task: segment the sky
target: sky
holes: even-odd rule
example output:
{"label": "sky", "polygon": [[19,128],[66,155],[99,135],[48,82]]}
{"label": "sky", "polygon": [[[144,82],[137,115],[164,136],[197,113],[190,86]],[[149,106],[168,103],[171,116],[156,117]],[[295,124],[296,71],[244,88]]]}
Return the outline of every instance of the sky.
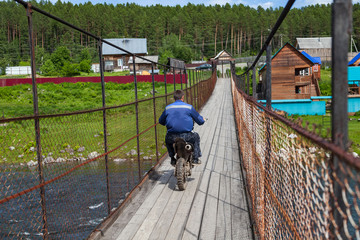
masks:
{"label": "sky", "polygon": [[[224,5],[228,2],[230,5],[237,4],[243,4],[251,7],[256,8],[261,5],[264,8],[268,8],[272,7],[273,8],[284,7],[288,1],[286,0],[190,0],[192,1],[186,0],[127,0],[129,1],[123,0],[60,0],[66,2],[72,2],[73,4],[77,4],[84,3],[89,1],[94,4],[107,2],[105,3],[110,4],[123,4],[128,2],[131,3],[135,3],[142,6],[150,5],[154,5],[158,4],[166,6],[167,5],[172,6],[179,5],[183,6],[188,4],[189,1],[193,4],[203,4],[207,6],[210,5],[216,5],[214,4]],[[321,4],[327,4],[333,2],[332,0],[298,0],[294,2],[293,8],[299,8],[310,5]],[[360,0],[353,0],[352,3],[359,3]],[[51,0],[52,2],[56,2],[56,0]]]}

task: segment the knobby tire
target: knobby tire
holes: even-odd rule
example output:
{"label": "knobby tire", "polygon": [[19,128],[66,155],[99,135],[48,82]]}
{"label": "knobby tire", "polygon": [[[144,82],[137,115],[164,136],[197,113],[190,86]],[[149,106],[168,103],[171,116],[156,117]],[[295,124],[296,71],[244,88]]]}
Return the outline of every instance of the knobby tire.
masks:
{"label": "knobby tire", "polygon": [[181,158],[177,160],[176,169],[177,184],[180,191],[181,189],[181,191],[185,190],[186,186],[186,162],[184,158]]}

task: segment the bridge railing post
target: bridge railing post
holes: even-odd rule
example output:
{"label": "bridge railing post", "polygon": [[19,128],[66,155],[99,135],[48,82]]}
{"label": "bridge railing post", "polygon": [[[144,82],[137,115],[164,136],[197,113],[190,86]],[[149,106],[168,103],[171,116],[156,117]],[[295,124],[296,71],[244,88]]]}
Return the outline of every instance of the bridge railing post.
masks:
{"label": "bridge railing post", "polygon": [[180,69],[180,80],[181,86],[181,90],[183,90],[183,86],[182,75],[182,69]]}
{"label": "bridge railing post", "polygon": [[135,100],[135,104],[136,122],[136,130],[137,138],[136,136],[137,142],[137,154],[138,168],[138,172],[139,182],[141,179],[141,170],[140,155],[140,151],[139,126],[139,109],[138,96],[137,81],[136,70],[136,66],[135,61],[136,63],[135,55],[133,55],[133,65],[134,83]]}
{"label": "bridge railing post", "polygon": [[[99,59],[99,63],[101,80],[102,97],[103,117],[103,129],[104,135],[103,133],[104,139],[104,149],[105,153],[108,152],[107,135],[107,129],[106,110],[105,111],[106,103],[105,91],[104,70],[104,63],[102,53],[102,42],[100,39],[98,42]],[[108,214],[110,214],[111,210],[110,192],[109,173],[108,159],[108,155],[106,153],[105,158],[106,179],[107,197],[107,202]]]}
{"label": "bridge railing post", "polygon": [[[332,122],[332,142],[342,148],[346,151],[348,142],[348,92],[347,69],[348,61],[347,56],[348,50],[349,36],[352,31],[352,0],[334,0],[332,7],[332,103],[331,107],[332,112],[331,116]],[[340,214],[347,208],[343,198],[343,188],[340,186],[343,184],[346,177],[345,169],[346,167],[338,156],[334,154],[332,156],[332,173],[331,175],[333,183],[333,195],[330,202],[332,216],[334,219],[335,224],[332,224],[331,233],[334,234],[334,239],[338,233],[343,239],[347,238],[344,228],[344,217]]]}
{"label": "bridge railing post", "polygon": [[250,89],[249,85],[250,87],[249,74],[250,74],[248,71],[247,76],[247,95],[251,94],[250,93],[249,89]]}
{"label": "bridge railing post", "polygon": [[168,101],[167,90],[167,77],[166,79],[167,71],[165,66],[164,69],[164,79],[165,93],[165,105],[168,105]]}
{"label": "bridge railing post", "polygon": [[266,95],[266,107],[269,109],[271,109],[271,102],[272,98],[271,93],[272,95],[271,84],[271,49],[271,45],[270,42],[266,49]]}
{"label": "bridge railing post", "polygon": [[[33,37],[33,22],[31,5],[29,3],[26,8],[27,14],[28,23],[29,39],[30,52],[31,68],[32,84],[33,100],[33,104],[35,120],[35,137],[38,166],[39,181],[41,185],[45,182],[43,166],[43,159],[41,150],[42,150],[41,144],[40,123],[40,119],[35,116],[39,116],[38,93],[37,91],[36,74],[35,51]],[[43,238],[48,240],[48,226],[46,205],[45,188],[43,185],[40,189],[40,201],[42,212],[42,217],[43,223],[42,230]]]}
{"label": "bridge railing post", "polygon": [[175,77],[176,74],[175,67],[173,67],[173,78],[174,92],[176,91],[176,75]]}
{"label": "bridge railing post", "polygon": [[154,65],[153,62],[151,66],[152,72],[152,78],[153,98],[153,105],[154,123],[155,139],[156,153],[156,157],[157,163],[159,160],[158,144],[157,137],[158,139],[157,130],[156,122],[157,124],[156,109],[156,104],[155,91],[155,87],[154,70]]}
{"label": "bridge railing post", "polygon": [[198,110],[199,105],[198,98],[198,94],[197,90],[198,86],[197,83],[198,85],[198,74],[196,68],[194,71],[194,94],[196,106],[196,110]]}
{"label": "bridge railing post", "polygon": [[[271,152],[272,144],[271,146],[272,133],[271,118],[267,114],[265,119],[266,123],[266,135],[265,133],[266,139],[265,164],[264,168],[264,176],[263,180],[266,182],[270,183],[272,178],[271,173]],[[271,99],[272,101],[271,94],[271,44],[269,43],[266,49],[266,63],[267,67],[266,72],[266,107],[271,110]],[[269,194],[265,186],[264,189],[264,226],[266,230],[266,224],[273,225],[267,221],[271,221],[268,218],[266,210],[267,209],[271,206],[266,206],[269,204],[266,199],[268,199]]]}
{"label": "bridge railing post", "polygon": [[188,81],[186,67],[184,70],[184,75],[186,76],[184,76],[186,92],[187,93],[186,96],[186,102],[189,103],[189,96],[188,96],[190,91],[188,90],[190,90]]}
{"label": "bridge railing post", "polygon": [[256,70],[255,65],[252,69],[252,86],[253,90],[252,95],[254,99],[257,99],[256,86]]}

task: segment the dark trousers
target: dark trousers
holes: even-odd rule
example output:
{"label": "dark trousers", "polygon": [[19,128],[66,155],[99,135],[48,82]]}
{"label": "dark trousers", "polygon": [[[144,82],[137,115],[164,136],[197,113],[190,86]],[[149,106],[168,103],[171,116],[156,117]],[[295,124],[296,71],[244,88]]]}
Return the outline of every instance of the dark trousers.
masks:
{"label": "dark trousers", "polygon": [[194,148],[193,158],[196,159],[197,159],[202,156],[200,146],[200,137],[198,133],[194,132],[190,132],[186,133],[167,133],[165,139],[166,146],[169,154],[170,158],[173,159],[175,154],[173,146],[174,143],[176,138],[182,138],[187,142],[189,142],[193,144]]}

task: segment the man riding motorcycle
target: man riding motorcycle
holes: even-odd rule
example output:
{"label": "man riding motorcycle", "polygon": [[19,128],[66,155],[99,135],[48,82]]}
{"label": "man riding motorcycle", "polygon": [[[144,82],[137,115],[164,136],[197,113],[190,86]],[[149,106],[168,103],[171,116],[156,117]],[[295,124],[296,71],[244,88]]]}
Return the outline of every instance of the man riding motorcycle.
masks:
{"label": "man riding motorcycle", "polygon": [[187,142],[192,143],[194,147],[193,164],[199,164],[202,162],[198,159],[201,157],[200,138],[199,134],[193,131],[194,121],[201,126],[205,121],[203,117],[195,110],[193,106],[184,102],[184,91],[180,90],[176,90],[174,93],[174,98],[175,102],[167,106],[162,114],[159,119],[159,123],[167,127],[167,133],[165,139],[166,146],[171,160],[171,165],[175,166],[176,163],[175,154],[173,146],[176,138],[183,138]]}

